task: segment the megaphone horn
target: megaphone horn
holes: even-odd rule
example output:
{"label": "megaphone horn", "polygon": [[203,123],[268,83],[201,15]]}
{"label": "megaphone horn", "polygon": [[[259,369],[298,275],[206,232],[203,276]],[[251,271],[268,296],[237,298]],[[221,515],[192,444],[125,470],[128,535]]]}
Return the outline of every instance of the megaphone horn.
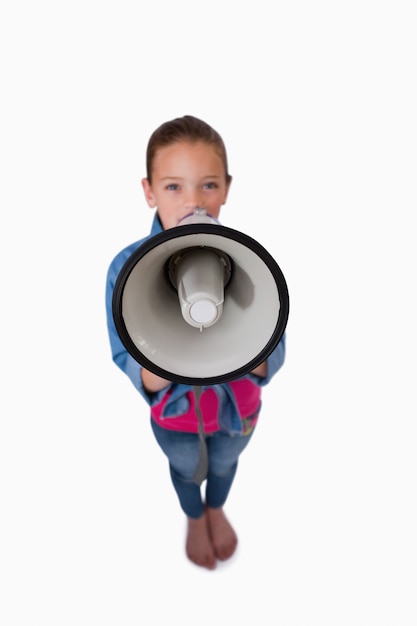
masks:
{"label": "megaphone horn", "polygon": [[278,344],[285,330],[289,312],[289,296],[285,278],[278,264],[264,247],[248,235],[224,226],[199,209],[175,227],[162,232],[147,240],[129,258],[118,275],[113,294],[113,317],[118,334],[126,349],[142,366],[163,378],[179,383],[201,386],[231,381],[245,375],[266,359]]}

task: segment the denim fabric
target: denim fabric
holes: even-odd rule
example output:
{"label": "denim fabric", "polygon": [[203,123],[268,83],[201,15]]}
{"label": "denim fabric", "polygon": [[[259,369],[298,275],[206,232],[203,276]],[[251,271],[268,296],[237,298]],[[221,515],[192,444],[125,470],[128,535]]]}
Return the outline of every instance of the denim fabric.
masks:
{"label": "denim fabric", "polygon": [[249,442],[254,431],[245,436],[231,436],[220,431],[214,433],[206,437],[209,461],[209,468],[205,486],[205,496],[203,500],[202,488],[193,481],[194,476],[199,459],[199,439],[197,434],[168,430],[161,427],[151,419],[151,425],[157,441],[169,461],[170,475],[182,509],[187,516],[193,518],[199,518],[203,514],[205,504],[211,508],[218,508],[223,506],[226,501],[236,473],[238,462],[238,458]]}

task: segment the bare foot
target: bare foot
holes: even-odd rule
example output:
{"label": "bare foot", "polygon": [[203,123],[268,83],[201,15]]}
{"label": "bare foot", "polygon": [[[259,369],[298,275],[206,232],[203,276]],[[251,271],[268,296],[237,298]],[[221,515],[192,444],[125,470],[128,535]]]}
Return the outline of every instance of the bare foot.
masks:
{"label": "bare foot", "polygon": [[232,556],[236,549],[238,541],[235,531],[226,517],[222,508],[215,509],[207,507],[206,510],[208,524],[211,540],[215,555],[219,560],[224,561]]}
{"label": "bare foot", "polygon": [[202,517],[198,519],[187,518],[188,524],[186,544],[186,553],[189,559],[195,564],[213,570],[216,566],[216,560],[213,547],[211,543],[207,523],[207,516],[205,512]]}

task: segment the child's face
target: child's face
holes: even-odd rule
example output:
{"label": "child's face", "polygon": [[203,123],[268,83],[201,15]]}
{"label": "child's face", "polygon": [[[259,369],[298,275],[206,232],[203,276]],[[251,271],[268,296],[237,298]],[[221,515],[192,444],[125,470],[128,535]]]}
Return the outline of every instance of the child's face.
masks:
{"label": "child's face", "polygon": [[186,141],[181,141],[159,149],[156,153],[153,166],[151,186],[148,179],[143,179],[142,183],[148,205],[152,208],[156,207],[164,229],[171,228],[177,226],[179,221],[198,207],[205,209],[212,217],[218,218],[221,207],[226,201],[229,185],[227,181],[223,162],[213,146],[202,142],[193,143]]}

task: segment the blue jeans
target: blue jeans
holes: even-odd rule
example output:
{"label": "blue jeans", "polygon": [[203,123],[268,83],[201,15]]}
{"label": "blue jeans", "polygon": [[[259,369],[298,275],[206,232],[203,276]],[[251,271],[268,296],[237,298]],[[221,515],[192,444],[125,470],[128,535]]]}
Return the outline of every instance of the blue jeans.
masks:
{"label": "blue jeans", "polygon": [[[197,519],[204,513],[204,504],[200,486],[193,481],[194,476],[199,459],[200,445],[198,434],[166,430],[151,420],[151,424],[156,440],[169,461],[171,479],[179,499],[182,510],[189,517]],[[219,508],[223,506],[227,498],[237,470],[238,458],[251,439],[254,431],[249,434],[242,436],[231,436],[222,432],[216,432],[206,436],[209,464],[206,482],[205,499],[205,504],[211,508]]]}

